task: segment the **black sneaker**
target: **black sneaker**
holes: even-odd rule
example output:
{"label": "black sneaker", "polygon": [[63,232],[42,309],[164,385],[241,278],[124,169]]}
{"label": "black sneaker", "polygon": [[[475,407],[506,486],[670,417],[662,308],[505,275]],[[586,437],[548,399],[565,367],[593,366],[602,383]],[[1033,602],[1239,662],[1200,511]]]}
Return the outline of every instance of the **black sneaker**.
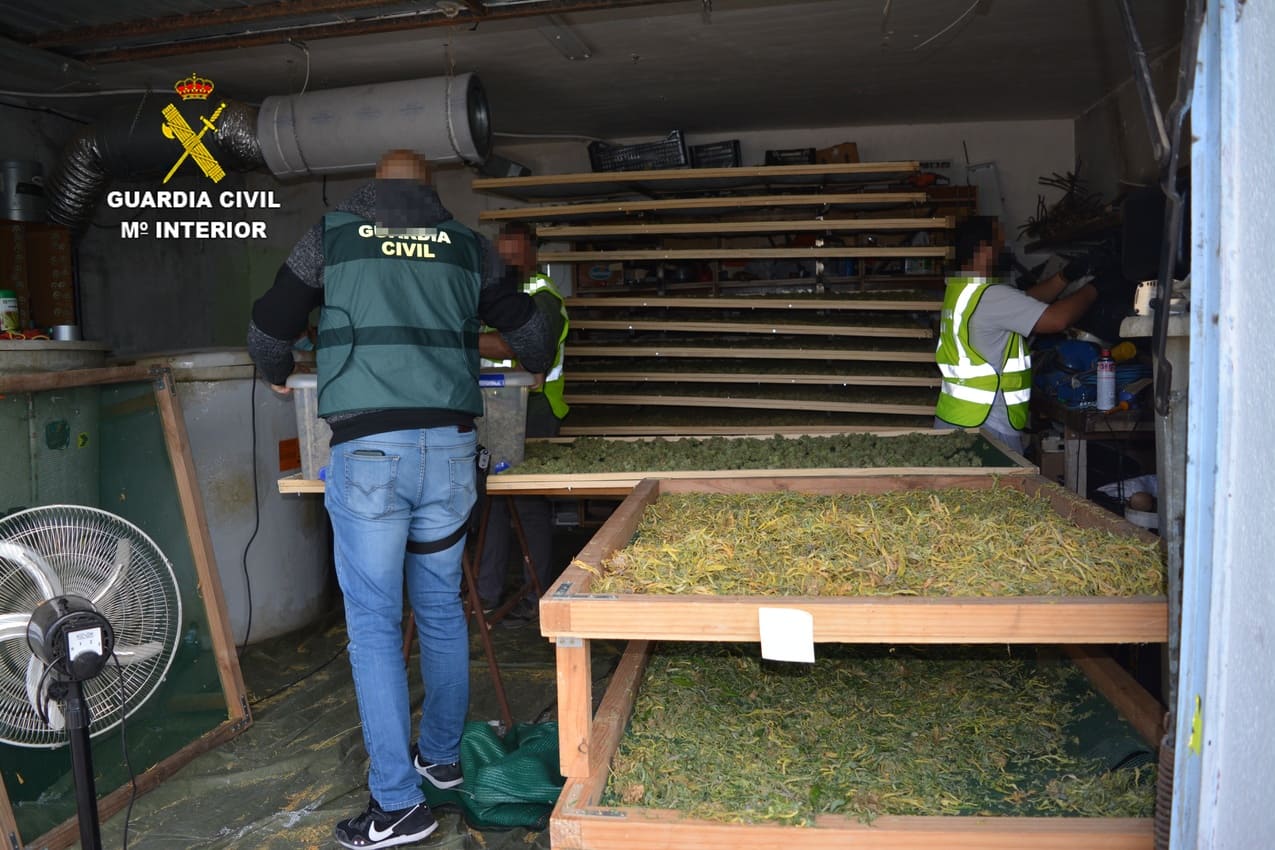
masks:
{"label": "black sneaker", "polygon": [[360,815],[338,822],[333,834],[340,845],[353,850],[369,850],[415,843],[428,837],[439,825],[425,802],[407,808],[393,811],[384,811],[374,798],[370,798],[368,808]]}
{"label": "black sneaker", "polygon": [[435,787],[441,790],[449,789],[462,784],[464,780],[461,765],[457,763],[439,764],[427,762],[420,754],[418,747],[414,753],[413,764],[416,772],[427,780]]}

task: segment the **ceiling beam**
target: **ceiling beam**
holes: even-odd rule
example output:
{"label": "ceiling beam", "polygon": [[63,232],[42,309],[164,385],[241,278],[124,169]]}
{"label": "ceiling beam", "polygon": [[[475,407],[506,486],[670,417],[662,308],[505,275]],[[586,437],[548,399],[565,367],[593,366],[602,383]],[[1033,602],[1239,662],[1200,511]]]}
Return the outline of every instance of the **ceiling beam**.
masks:
{"label": "ceiling beam", "polygon": [[386,0],[285,0],[279,2],[242,6],[154,18],[138,18],[102,25],[47,32],[27,41],[28,46],[40,48],[68,47],[83,44],[93,45],[120,39],[142,38],[170,33],[176,34],[198,29],[269,21],[318,14],[335,14],[352,12],[367,8],[387,5]]}
{"label": "ceiling beam", "polygon": [[[366,19],[334,23],[287,27],[288,20],[299,15],[342,13],[384,5],[386,0],[294,0],[290,2],[268,4],[149,20],[132,20],[109,25],[46,33],[25,43],[31,47],[63,47],[170,35],[170,40],[132,46],[66,51],[90,65],[125,62],[228,49],[237,49],[289,42],[458,25],[559,14],[667,4],[684,0],[533,0],[529,2],[494,6],[475,0],[463,0],[466,10],[449,17],[433,6],[416,14],[370,15]],[[264,21],[277,21],[280,28],[246,35],[235,33],[180,37],[189,30],[254,23],[259,25]]]}

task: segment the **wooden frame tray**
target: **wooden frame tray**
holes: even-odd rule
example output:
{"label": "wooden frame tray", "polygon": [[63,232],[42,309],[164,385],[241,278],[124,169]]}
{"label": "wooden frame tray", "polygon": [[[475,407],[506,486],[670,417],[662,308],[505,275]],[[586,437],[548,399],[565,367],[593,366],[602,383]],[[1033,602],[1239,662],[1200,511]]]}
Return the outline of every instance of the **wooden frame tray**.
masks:
{"label": "wooden frame tray", "polygon": [[[810,468],[762,470],[752,469],[711,470],[601,471],[589,473],[520,473],[515,471],[488,477],[487,491],[504,495],[544,495],[586,497],[625,497],[644,479],[714,479],[755,478],[762,475],[785,478],[830,477],[844,478],[882,475],[886,470],[880,467]],[[1038,467],[988,433],[979,432],[979,436],[1008,460],[1008,465],[975,467],[892,467],[887,471],[892,474],[925,475],[942,475],[957,472],[963,475],[1037,475]],[[887,437],[909,434],[933,434],[937,440],[957,430],[900,429],[893,431],[872,432],[878,436]],[[653,442],[657,437],[608,437],[608,442]],[[772,434],[722,435],[730,439],[768,439],[776,435]],[[665,440],[703,439],[708,436],[669,436]],[[787,436],[832,436],[835,432],[811,432],[805,435],[791,434]],[[571,443],[578,438],[551,438],[546,442]]]}
{"label": "wooden frame tray", "polygon": [[[939,847],[951,850],[1068,850],[1099,847],[1109,850],[1150,850],[1154,845],[1154,823],[1148,818],[881,816],[869,825],[845,816],[821,815],[813,828],[765,824],[730,824],[695,820],[673,811],[599,805],[610,771],[610,765],[625,730],[649,656],[649,641],[632,641],[627,648],[600,705],[590,736],[595,743],[582,776],[568,779],[550,818],[551,845],[558,850],[649,850],[674,847],[730,847],[739,850],[767,850],[787,844],[807,850],[828,850],[852,847],[861,850],[913,850],[920,847]],[[1159,727],[1140,726],[1128,713],[1132,707],[1143,720],[1159,709],[1154,699],[1122,671],[1117,683],[1129,697],[1128,705],[1117,707],[1145,738]],[[1085,648],[1068,650],[1087,673],[1102,660]],[[1110,697],[1109,687],[1094,679],[1095,687]]]}
{"label": "wooden frame tray", "polygon": [[597,747],[591,740],[590,639],[760,642],[759,608],[795,608],[812,615],[814,642],[887,643],[897,644],[1006,643],[1107,644],[1165,642],[1168,634],[1167,599],[1163,596],[1129,597],[868,597],[855,598],[694,596],[590,593],[593,574],[581,564],[596,567],[608,554],[628,544],[646,508],[663,493],[686,492],[760,493],[789,491],[816,494],[842,494],[953,487],[969,488],[1010,487],[1047,497],[1057,512],[1083,527],[1095,527],[1149,541],[1159,539],[1038,475],[994,476],[946,472],[942,474],[881,473],[854,477],[760,477],[645,480],[638,484],[540,601],[541,633],[556,644],[561,771],[565,777],[588,776],[590,755]]}

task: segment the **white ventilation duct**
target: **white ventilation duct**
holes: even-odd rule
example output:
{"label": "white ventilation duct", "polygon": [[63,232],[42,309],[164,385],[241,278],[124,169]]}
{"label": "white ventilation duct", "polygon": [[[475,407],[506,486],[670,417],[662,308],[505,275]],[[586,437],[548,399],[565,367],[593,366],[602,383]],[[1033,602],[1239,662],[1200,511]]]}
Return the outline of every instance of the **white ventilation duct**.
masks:
{"label": "white ventilation duct", "polygon": [[266,166],[279,178],[371,170],[388,149],[411,149],[436,162],[459,161],[480,165],[491,152],[491,128],[485,94],[476,75],[470,73],[454,76],[366,85],[265,98],[258,112],[257,137]]}

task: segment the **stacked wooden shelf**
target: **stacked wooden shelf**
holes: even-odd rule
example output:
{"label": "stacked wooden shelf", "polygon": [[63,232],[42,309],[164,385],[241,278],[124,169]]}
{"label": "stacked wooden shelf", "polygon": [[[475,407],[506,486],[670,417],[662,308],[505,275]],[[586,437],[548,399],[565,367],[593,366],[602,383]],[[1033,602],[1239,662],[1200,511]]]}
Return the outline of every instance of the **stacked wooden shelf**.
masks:
{"label": "stacked wooden shelf", "polygon": [[[673,846],[725,846],[755,848],[776,846],[894,848],[932,846],[1035,850],[1098,846],[1128,850],[1150,850],[1154,841],[1150,818],[882,817],[868,825],[843,817],[821,816],[813,828],[701,821],[673,812],[599,805],[640,682],[651,641],[759,642],[761,608],[797,609],[811,616],[814,643],[935,644],[1060,644],[1151,747],[1158,745],[1162,712],[1157,700],[1093,645],[1165,642],[1169,630],[1165,596],[938,597],[934,596],[869,596],[852,598],[595,593],[591,589],[603,559],[629,543],[645,511],[665,493],[883,493],[901,490],[1012,488],[1045,499],[1056,514],[1082,528],[1096,528],[1149,543],[1156,538],[1039,476],[982,476],[956,472],[912,474],[877,469],[878,476],[803,478],[775,475],[741,478],[645,480],[637,486],[541,600],[541,631],[556,645],[561,769],[568,780],[550,822],[554,847],[599,850]],[[631,642],[594,717],[589,643],[596,638]]]}
{"label": "stacked wooden shelf", "polygon": [[[541,241],[567,247],[540,251],[539,262],[575,269],[566,365],[567,399],[573,410],[563,434],[773,433],[782,428],[839,427],[849,429],[925,426],[931,418],[939,381],[933,362],[934,334],[940,302],[938,273],[952,252],[947,234],[956,224],[947,198],[941,216],[926,192],[912,190],[905,180],[919,170],[916,162],[869,163],[570,174],[475,180],[472,188],[531,204],[481,213],[482,221],[536,221]],[[599,272],[609,278],[603,286],[591,281]],[[899,273],[881,276],[884,266]]]}

